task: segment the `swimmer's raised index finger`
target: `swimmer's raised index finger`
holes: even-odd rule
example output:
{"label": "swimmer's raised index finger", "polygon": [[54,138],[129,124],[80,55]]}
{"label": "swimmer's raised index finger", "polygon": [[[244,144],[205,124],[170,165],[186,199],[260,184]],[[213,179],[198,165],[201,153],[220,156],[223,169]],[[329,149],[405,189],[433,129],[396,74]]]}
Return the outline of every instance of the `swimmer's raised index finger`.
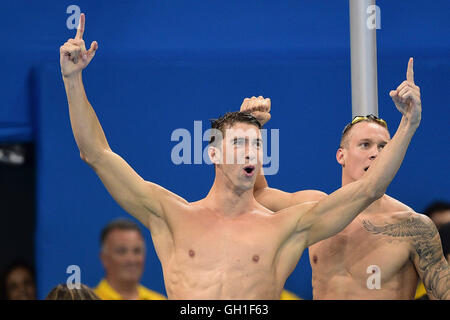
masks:
{"label": "swimmer's raised index finger", "polygon": [[414,62],[413,58],[410,58],[408,64],[406,77],[407,79],[407,81],[414,83],[414,75],[413,66]]}
{"label": "swimmer's raised index finger", "polygon": [[84,13],[81,13],[79,23],[77,29],[77,33],[75,37],[75,39],[77,39],[81,40],[83,37],[84,32],[85,28],[85,17]]}

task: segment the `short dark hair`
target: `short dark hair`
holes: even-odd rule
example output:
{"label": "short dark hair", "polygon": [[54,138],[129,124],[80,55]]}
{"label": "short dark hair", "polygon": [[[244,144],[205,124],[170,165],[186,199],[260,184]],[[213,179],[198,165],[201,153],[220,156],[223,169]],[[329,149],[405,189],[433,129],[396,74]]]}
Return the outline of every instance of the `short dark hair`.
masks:
{"label": "short dark hair", "polygon": [[[222,138],[225,133],[225,129],[230,127],[237,123],[247,123],[255,126],[259,129],[263,128],[262,127],[261,123],[252,115],[250,113],[237,111],[238,112],[229,112],[225,114],[217,119],[211,120],[211,129],[221,130],[220,131],[222,134]],[[216,139],[217,136],[212,132],[210,139],[209,144],[216,144],[220,142],[219,139]]]}
{"label": "short dark hair", "polygon": [[141,236],[143,239],[144,237],[142,231],[137,224],[130,220],[128,219],[120,218],[115,220],[114,220],[109,223],[102,229],[100,237],[100,244],[103,245],[105,240],[110,233],[114,230],[130,230],[138,232]]}
{"label": "short dark hair", "polygon": [[31,277],[34,284],[35,284],[35,272],[33,266],[24,260],[22,259],[15,259],[7,265],[1,274],[0,285],[0,300],[4,300],[8,299],[8,294],[6,286],[9,275],[15,270],[20,268],[25,269],[28,271]]}
{"label": "short dark hair", "polygon": [[100,299],[91,288],[83,284],[80,284],[80,289],[74,288],[72,289],[68,288],[67,284],[59,284],[50,291],[45,299],[46,300],[100,300]]}
{"label": "short dark hair", "polygon": [[343,148],[344,146],[347,142],[347,136],[348,138],[350,132],[354,125],[360,122],[369,122],[377,124],[383,127],[389,132],[387,125],[385,121],[371,114],[370,115],[364,116],[358,116],[354,118],[364,118],[362,119],[357,121],[356,123],[352,121],[345,126],[342,132],[340,143],[340,148]]}
{"label": "short dark hair", "polygon": [[450,203],[443,201],[434,201],[427,206],[423,212],[423,213],[429,217],[430,217],[436,212],[450,210]]}

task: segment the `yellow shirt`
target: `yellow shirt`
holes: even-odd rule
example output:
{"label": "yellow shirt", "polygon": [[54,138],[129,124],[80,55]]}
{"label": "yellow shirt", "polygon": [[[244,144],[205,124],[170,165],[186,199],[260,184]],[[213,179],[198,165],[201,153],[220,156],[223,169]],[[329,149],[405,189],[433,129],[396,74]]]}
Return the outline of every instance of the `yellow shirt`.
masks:
{"label": "yellow shirt", "polygon": [[293,293],[285,289],[282,292],[280,299],[281,300],[304,300],[297,296]]}
{"label": "yellow shirt", "polygon": [[[117,291],[114,290],[105,279],[102,279],[96,288],[94,288],[94,291],[100,299],[105,300],[124,300]],[[141,285],[138,285],[138,292],[139,300],[166,300],[167,298],[163,295],[152,290],[148,289]]]}
{"label": "yellow shirt", "polygon": [[421,280],[417,288],[415,296],[415,299],[418,299],[422,297],[427,294],[427,292],[422,281]]}

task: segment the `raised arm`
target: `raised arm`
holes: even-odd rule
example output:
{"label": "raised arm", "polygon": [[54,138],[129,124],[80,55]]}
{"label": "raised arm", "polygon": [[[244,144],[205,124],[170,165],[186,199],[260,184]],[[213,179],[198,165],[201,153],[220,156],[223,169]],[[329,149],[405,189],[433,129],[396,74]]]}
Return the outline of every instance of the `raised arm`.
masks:
{"label": "raised arm", "polygon": [[69,39],[64,45],[60,47],[60,60],[62,77],[64,82],[69,108],[70,119],[75,139],[80,151],[80,155],[82,159],[87,160],[87,155],[92,159],[97,158],[99,153],[104,150],[109,150],[109,146],[100,124],[93,109],[86,96],[82,81],[82,71],[88,65],[95,55],[98,45],[96,41],[92,42],[90,49],[86,50],[83,37],[85,22],[85,15],[81,14],[77,33],[74,39]]}
{"label": "raised arm", "polygon": [[98,47],[97,41],[92,42],[90,49],[86,50],[83,38],[85,26],[85,15],[81,13],[79,26],[75,38],[67,41],[60,49],[60,58],[61,70],[68,101],[70,118],[73,133],[80,152],[80,157],[92,167],[114,199],[118,202],[121,207],[142,222],[145,226],[149,227],[149,214],[151,213],[159,217],[164,217],[164,203],[168,201],[178,201],[185,202],[184,200],[161,187],[144,180],[118,155],[113,152],[109,146],[106,137],[95,113],[87,98],[82,81],[82,71],[92,60]]}
{"label": "raised arm", "polygon": [[[421,112],[420,89],[414,84],[413,71],[413,61],[411,57],[408,64],[407,79],[397,89],[389,92],[397,108],[403,115],[399,126],[392,140],[385,146],[383,150],[375,159],[366,173],[361,179],[346,185],[331,194],[306,211],[300,212],[296,231],[307,231],[307,245],[309,246],[319,241],[332,236],[344,229],[358,214],[383,195],[387,187],[395,175],[401,164],[411,139],[419,125],[421,118]],[[293,207],[284,210],[294,212],[299,208]]]}

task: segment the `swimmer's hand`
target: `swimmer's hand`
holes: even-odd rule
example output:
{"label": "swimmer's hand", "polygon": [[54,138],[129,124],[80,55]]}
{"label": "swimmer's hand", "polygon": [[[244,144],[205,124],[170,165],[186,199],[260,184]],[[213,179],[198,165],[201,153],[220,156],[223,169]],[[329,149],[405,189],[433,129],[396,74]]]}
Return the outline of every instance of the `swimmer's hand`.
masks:
{"label": "swimmer's hand", "polygon": [[263,125],[270,120],[271,116],[270,114],[271,102],[270,98],[264,98],[261,96],[257,97],[253,96],[252,98],[245,98],[241,106],[240,111],[242,112],[246,112],[251,114]]}
{"label": "swimmer's hand", "polygon": [[420,88],[415,85],[414,81],[413,62],[413,58],[410,58],[408,64],[406,76],[406,80],[399,85],[396,90],[393,90],[389,93],[398,110],[400,111],[409,123],[413,125],[419,125],[421,118],[421,113],[422,109],[421,105]]}
{"label": "swimmer's hand", "polygon": [[76,35],[74,39],[70,39],[60,47],[60,57],[61,73],[65,78],[80,74],[83,69],[88,65],[93,58],[98,47],[98,43],[95,41],[92,42],[89,50],[86,50],[85,44],[83,38],[85,27],[85,15],[82,13],[80,16],[80,20]]}

